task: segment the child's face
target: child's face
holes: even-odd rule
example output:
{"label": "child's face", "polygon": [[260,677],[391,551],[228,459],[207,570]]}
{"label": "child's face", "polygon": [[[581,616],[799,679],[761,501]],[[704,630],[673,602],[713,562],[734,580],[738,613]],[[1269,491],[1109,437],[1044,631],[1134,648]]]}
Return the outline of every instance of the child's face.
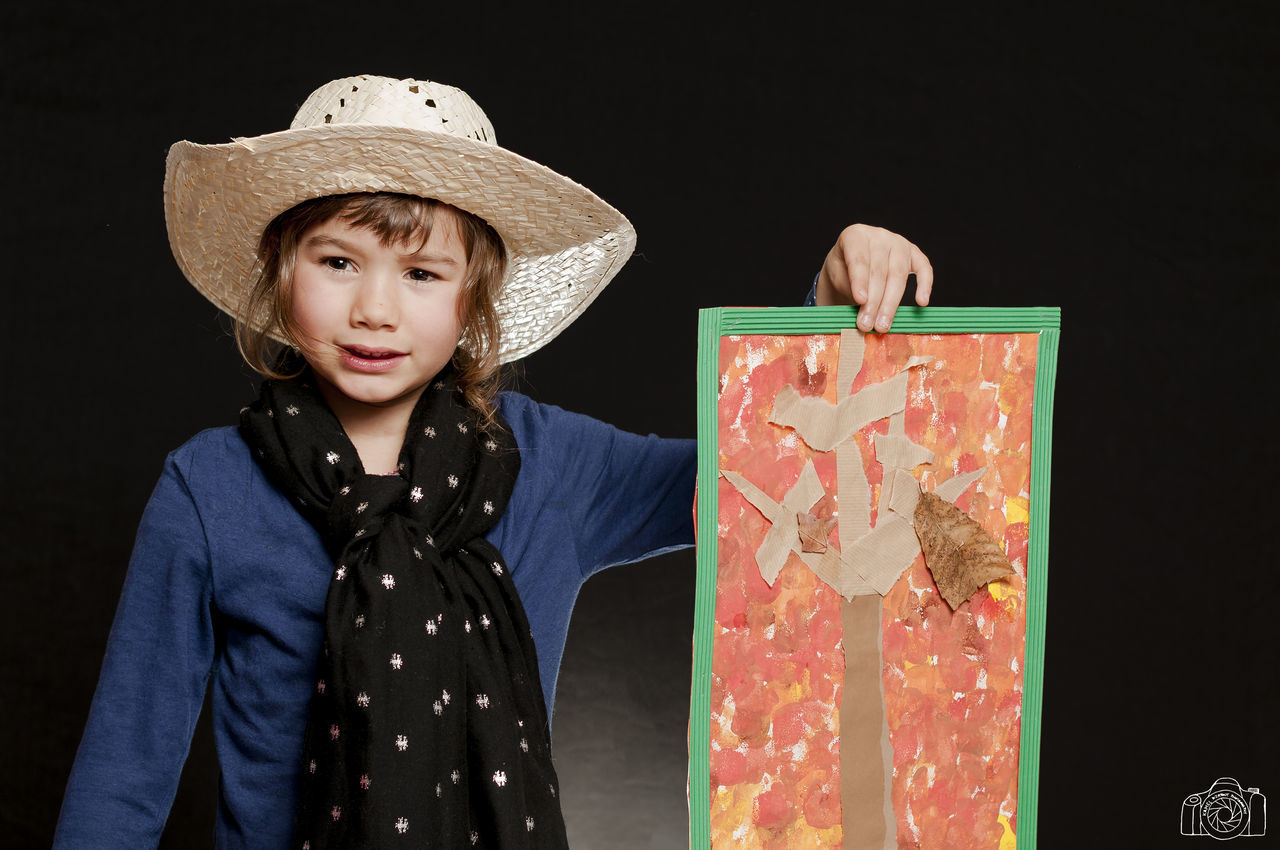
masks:
{"label": "child's face", "polygon": [[415,244],[384,247],[374,233],[334,219],[310,227],[299,240],[292,291],[292,314],[306,342],[303,353],[319,379],[321,391],[342,421],[345,412],[408,414],[424,388],[449,361],[461,336],[458,302],[467,268],[466,256],[451,212],[439,211],[429,240],[419,250]]}

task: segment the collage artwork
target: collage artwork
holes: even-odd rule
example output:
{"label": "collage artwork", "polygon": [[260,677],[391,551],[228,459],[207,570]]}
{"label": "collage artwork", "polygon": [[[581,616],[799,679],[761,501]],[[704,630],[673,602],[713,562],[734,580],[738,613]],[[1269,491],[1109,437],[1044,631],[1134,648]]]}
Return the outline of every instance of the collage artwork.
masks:
{"label": "collage artwork", "polygon": [[[705,754],[707,816],[703,841],[694,816],[693,846],[767,848],[1032,848],[1044,605],[1029,589],[1028,575],[1043,587],[1044,557],[1028,557],[1036,533],[1047,542],[1048,415],[1057,337],[1056,310],[1014,322],[989,309],[970,324],[999,329],[959,333],[967,318],[955,310],[943,333],[863,334],[852,327],[817,333],[716,333],[714,356],[715,449],[713,486],[700,466],[700,499],[714,502],[699,519],[699,547],[715,536],[713,565],[700,552],[699,619],[694,651],[711,655],[705,703],[700,704],[697,657],[691,745],[691,812],[700,797],[692,782]],[[1033,487],[1032,450],[1042,453],[1043,495]],[[930,310],[921,310],[916,326],[928,328]]]}

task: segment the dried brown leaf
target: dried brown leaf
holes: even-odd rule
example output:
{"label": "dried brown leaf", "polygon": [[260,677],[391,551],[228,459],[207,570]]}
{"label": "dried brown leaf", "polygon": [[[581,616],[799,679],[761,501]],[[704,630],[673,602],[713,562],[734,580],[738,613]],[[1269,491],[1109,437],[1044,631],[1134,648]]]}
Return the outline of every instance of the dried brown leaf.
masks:
{"label": "dried brown leaf", "polygon": [[983,585],[1014,573],[1006,555],[998,543],[975,521],[954,505],[931,493],[922,493],[915,509],[913,522],[926,562],[943,597],[953,610],[970,598]]}
{"label": "dried brown leaf", "polygon": [[827,539],[836,522],[834,517],[823,518],[811,513],[798,513],[796,515],[802,552],[821,554],[827,552],[828,544]]}

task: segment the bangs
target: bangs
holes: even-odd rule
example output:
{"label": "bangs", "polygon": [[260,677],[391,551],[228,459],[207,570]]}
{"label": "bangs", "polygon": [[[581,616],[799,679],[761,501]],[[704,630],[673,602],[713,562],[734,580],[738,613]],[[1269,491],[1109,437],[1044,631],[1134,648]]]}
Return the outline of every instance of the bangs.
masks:
{"label": "bangs", "polygon": [[[334,215],[352,227],[368,230],[378,237],[382,247],[409,246],[419,252],[429,240],[439,212],[444,211],[446,221],[453,226],[457,236],[464,236],[459,225],[459,214],[451,207],[436,200],[390,193],[338,196],[331,199],[335,201],[346,200]],[[464,247],[469,261],[472,246],[467,239]]]}
{"label": "bangs", "polygon": [[434,199],[394,193],[355,193],[345,195],[327,196],[303,202],[288,212],[290,228],[299,234],[316,224],[336,218],[353,227],[368,230],[376,236],[383,247],[410,246],[416,251],[421,250],[429,240],[440,212],[455,229],[455,234],[462,238],[466,255],[469,261],[474,242],[469,228],[461,226],[463,219],[471,215]]}

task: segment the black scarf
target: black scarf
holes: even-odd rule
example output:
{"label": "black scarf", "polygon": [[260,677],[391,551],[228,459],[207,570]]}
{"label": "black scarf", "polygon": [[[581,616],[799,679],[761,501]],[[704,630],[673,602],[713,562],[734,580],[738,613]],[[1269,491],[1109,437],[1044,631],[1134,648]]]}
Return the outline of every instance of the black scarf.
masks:
{"label": "black scarf", "polygon": [[482,537],[503,513],[519,469],[519,452],[506,421],[483,431],[447,369],[424,391],[411,416],[396,476],[365,475],[355,449],[308,375],[293,381],[264,383],[259,399],[242,413],[241,431],[267,474],[319,531],[335,564],[326,602],[324,646],[308,718],[294,848],[562,848],[567,845],[550,751],[549,730],[530,626],[500,552]]}

